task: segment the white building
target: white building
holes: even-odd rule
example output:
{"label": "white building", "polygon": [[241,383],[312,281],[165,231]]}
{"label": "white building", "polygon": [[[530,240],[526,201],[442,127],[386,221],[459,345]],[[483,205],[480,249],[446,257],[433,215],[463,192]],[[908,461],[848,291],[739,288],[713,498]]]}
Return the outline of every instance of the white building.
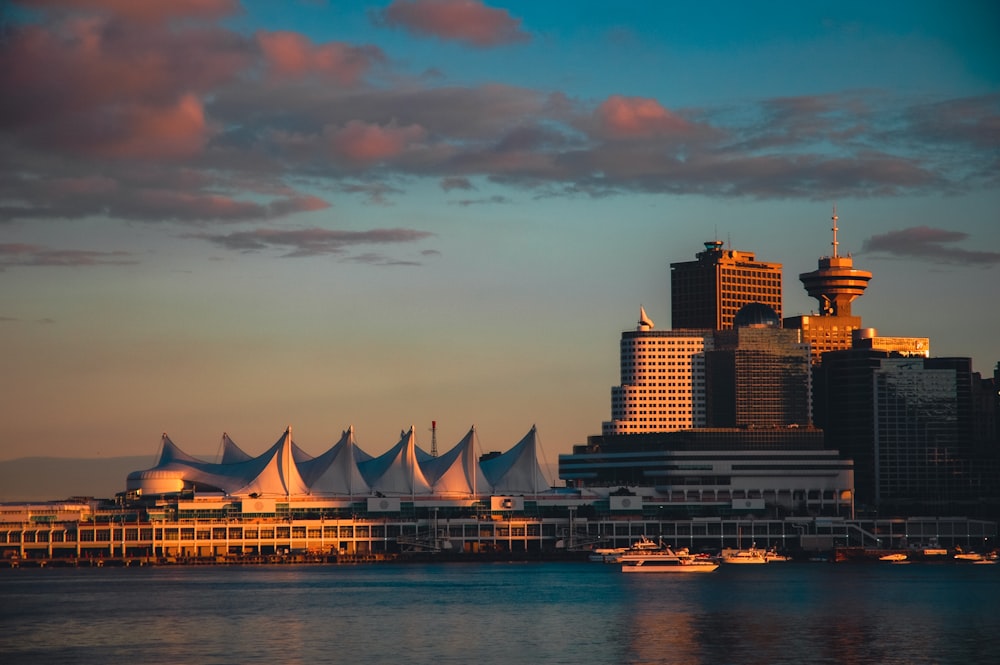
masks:
{"label": "white building", "polygon": [[705,391],[705,350],[711,350],[713,342],[712,332],[708,330],[655,330],[653,322],[640,306],[640,317],[636,330],[623,332],[620,345],[621,385],[612,387],[611,420],[602,424],[602,435],[632,434],[677,431],[706,426]]}

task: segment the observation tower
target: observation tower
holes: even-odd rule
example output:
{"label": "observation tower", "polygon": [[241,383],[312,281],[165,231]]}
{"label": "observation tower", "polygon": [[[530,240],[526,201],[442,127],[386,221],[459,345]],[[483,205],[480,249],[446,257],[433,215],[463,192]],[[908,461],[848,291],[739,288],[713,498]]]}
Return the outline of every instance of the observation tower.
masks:
{"label": "observation tower", "polygon": [[837,235],[838,229],[838,217],[834,206],[832,221],[832,256],[820,257],[817,270],[800,274],[799,278],[810,297],[815,298],[819,304],[819,312],[821,316],[851,316],[851,303],[864,292],[872,278],[872,272],[855,269],[851,255],[845,257],[839,256]]}

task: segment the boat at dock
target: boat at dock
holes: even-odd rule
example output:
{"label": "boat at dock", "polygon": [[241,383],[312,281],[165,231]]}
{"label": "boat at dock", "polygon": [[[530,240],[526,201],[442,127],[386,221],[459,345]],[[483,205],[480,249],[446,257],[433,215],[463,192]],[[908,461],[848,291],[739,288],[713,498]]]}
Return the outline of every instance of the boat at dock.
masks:
{"label": "boat at dock", "polygon": [[686,549],[674,551],[668,547],[663,546],[658,549],[641,552],[626,553],[620,557],[623,573],[707,573],[715,571],[719,566],[718,562],[706,556],[693,555]]}
{"label": "boat at dock", "polygon": [[904,563],[909,563],[908,556],[906,553],[894,552],[880,556],[879,561],[897,564]]}
{"label": "boat at dock", "polygon": [[589,554],[588,559],[593,562],[614,563],[619,563],[623,555],[632,554],[639,554],[658,551],[666,547],[661,543],[655,542],[644,535],[629,547],[613,548],[596,548]]}
{"label": "boat at dock", "polygon": [[723,549],[720,555],[720,560],[726,564],[764,564],[768,562],[765,551],[757,549],[754,544],[748,549]]}

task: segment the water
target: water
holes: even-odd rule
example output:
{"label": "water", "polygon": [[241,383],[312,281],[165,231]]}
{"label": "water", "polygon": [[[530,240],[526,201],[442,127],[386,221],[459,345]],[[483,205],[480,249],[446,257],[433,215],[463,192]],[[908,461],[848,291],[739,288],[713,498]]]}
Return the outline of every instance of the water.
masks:
{"label": "water", "polygon": [[779,564],[723,567],[709,575],[623,575],[616,566],[584,563],[462,563],[401,565],[25,569],[0,571],[0,663],[180,664],[281,663],[465,664],[516,663],[616,664],[675,663],[690,665],[835,663],[840,664],[891,664],[997,662],[1000,657],[1000,567],[950,564]]}

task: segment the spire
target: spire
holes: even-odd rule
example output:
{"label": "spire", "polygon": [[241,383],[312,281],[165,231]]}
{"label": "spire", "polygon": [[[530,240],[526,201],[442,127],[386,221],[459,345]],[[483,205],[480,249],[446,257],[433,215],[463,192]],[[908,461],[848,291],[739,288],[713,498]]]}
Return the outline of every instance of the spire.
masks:
{"label": "spire", "polygon": [[833,204],[832,227],[832,246],[833,250],[832,255],[835,258],[839,256],[838,251],[839,242],[837,238],[838,226],[838,219],[836,207],[836,203]]}
{"label": "spire", "polygon": [[644,307],[640,304],[640,315],[637,330],[649,330],[654,328],[654,322],[649,318],[644,309]]}

